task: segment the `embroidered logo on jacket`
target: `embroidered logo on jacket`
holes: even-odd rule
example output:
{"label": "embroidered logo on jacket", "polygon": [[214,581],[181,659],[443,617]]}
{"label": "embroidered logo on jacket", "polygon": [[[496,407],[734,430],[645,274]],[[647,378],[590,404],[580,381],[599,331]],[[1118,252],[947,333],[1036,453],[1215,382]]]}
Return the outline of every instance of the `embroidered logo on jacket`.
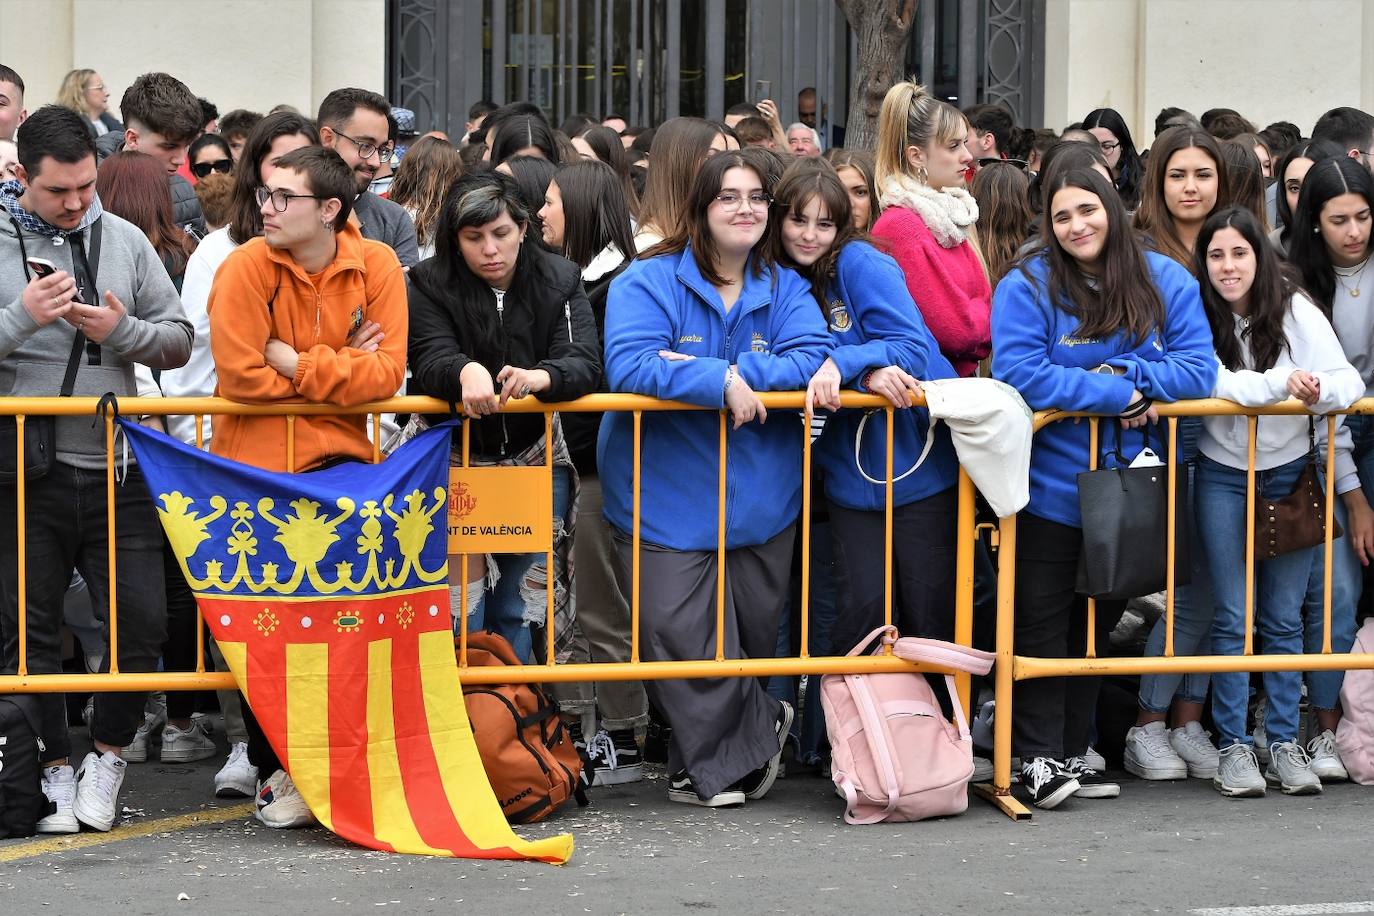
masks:
{"label": "embroidered logo on jacket", "polygon": [[348,336],[350,338],[361,328],[364,318],[364,307],[358,306],[353,312]]}
{"label": "embroidered logo on jacket", "polygon": [[687,343],[703,343],[703,338],[701,335],[691,334],[680,336],[679,341],[680,344]]}
{"label": "embroidered logo on jacket", "polygon": [[852,328],[852,319],[844,303],[839,300],[831,300],[828,306],[828,310],[830,321],[830,328],[837,332],[844,332]]}
{"label": "embroidered logo on jacket", "polygon": [[751,339],[751,351],[757,353],[767,353],[769,346],[769,340],[757,332],[753,332]]}

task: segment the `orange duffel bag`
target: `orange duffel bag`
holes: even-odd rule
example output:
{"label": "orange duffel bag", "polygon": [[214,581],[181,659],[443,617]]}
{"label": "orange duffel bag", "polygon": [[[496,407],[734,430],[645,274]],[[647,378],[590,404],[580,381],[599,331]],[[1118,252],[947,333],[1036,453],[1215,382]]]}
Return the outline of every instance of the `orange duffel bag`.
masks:
{"label": "orange duffel bag", "polygon": [[[559,715],[557,703],[540,684],[463,684],[464,703],[485,772],[509,823],[529,823],[543,820],[574,797],[580,807],[587,804],[583,778],[583,761]],[[517,666],[521,664],[508,641],[492,631],[468,632],[467,657],[469,667]]]}

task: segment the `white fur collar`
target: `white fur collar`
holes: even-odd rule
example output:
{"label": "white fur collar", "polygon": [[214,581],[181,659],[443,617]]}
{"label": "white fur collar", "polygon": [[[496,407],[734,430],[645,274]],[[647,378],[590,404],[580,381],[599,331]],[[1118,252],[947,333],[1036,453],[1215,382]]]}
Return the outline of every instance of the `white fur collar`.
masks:
{"label": "white fur collar", "polygon": [[967,239],[966,227],[975,224],[979,215],[976,201],[966,190],[959,188],[934,189],[904,176],[888,176],[880,190],[880,200],[883,207],[899,206],[916,211],[941,246],[947,248],[956,247]]}

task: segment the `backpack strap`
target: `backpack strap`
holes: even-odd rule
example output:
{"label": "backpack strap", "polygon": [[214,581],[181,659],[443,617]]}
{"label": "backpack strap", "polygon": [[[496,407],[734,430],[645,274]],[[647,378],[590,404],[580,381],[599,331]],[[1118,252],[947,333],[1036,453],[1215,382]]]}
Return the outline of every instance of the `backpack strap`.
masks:
{"label": "backpack strap", "polygon": [[944,669],[951,669],[981,675],[989,673],[995,658],[995,654],[962,646],[942,640],[907,637],[895,640],[894,654],[906,660],[934,665]]}
{"label": "backpack strap", "polygon": [[881,812],[861,817],[854,813],[854,804],[857,800],[856,794],[851,801],[852,786],[846,794],[847,806],[845,817],[847,822],[855,825],[876,823],[885,819],[897,806],[901,781],[898,764],[891,752],[891,736],[884,718],[879,712],[865,675],[846,675],[845,678],[864,726],[864,735],[870,749],[882,789],[887,794],[887,804]]}

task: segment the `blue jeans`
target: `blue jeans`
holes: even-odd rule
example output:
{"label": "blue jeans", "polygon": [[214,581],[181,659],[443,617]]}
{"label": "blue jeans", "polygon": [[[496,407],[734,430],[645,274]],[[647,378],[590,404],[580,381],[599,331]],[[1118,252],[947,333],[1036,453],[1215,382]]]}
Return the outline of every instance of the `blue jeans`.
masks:
{"label": "blue jeans", "polygon": [[[1174,656],[1211,655],[1211,631],[1214,601],[1209,570],[1199,535],[1196,512],[1197,500],[1197,482],[1196,467],[1195,463],[1180,467],[1179,472],[1188,474],[1191,504],[1184,511],[1192,547],[1190,585],[1176,588],[1174,612]],[[1175,696],[1187,702],[1201,703],[1205,701],[1210,677],[1207,673],[1176,674],[1147,674],[1141,677],[1138,702],[1141,709],[1153,713],[1164,713],[1168,711]],[[1151,630],[1144,651],[1145,657],[1161,657],[1164,653],[1167,619],[1162,615]]]}
{"label": "blue jeans", "polygon": [[[1215,601],[1211,648],[1219,655],[1242,655],[1245,641],[1245,570],[1247,471],[1226,467],[1201,455],[1197,469],[1196,517],[1211,574]],[[1256,561],[1255,621],[1265,654],[1299,654],[1303,651],[1302,608],[1317,547]],[[1238,743],[1252,744],[1245,725],[1249,693],[1249,674],[1237,672],[1212,674],[1213,716],[1223,748]],[[1296,741],[1302,672],[1266,672],[1262,676],[1269,703],[1265,727],[1271,742]],[[1261,498],[1278,498],[1289,494],[1308,460],[1305,456],[1280,467],[1256,473],[1256,486]]]}
{"label": "blue jeans", "polygon": [[[547,568],[548,555],[544,553],[488,555],[488,563],[494,563],[499,571],[499,579],[493,588],[485,589],[482,595],[468,610],[468,631],[489,629],[509,640],[519,660],[527,664],[532,660],[532,638],[530,628],[530,611],[548,621],[547,590],[541,582],[537,588],[529,580],[530,571],[537,566]],[[561,528],[569,510],[571,480],[566,467],[554,466],[553,471],[553,509],[556,533]],[[532,577],[538,581],[548,574],[546,568],[543,576]],[[454,619],[454,631],[458,632],[459,623]]]}

